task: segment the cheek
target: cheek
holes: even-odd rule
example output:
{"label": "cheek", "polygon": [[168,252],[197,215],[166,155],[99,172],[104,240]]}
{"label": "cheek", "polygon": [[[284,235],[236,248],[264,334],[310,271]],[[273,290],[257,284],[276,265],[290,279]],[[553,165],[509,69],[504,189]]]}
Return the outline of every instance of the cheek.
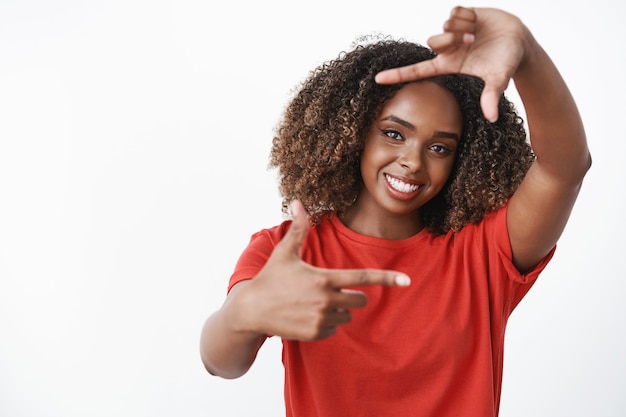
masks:
{"label": "cheek", "polygon": [[381,150],[381,149],[374,146],[369,146],[365,148],[361,157],[361,172],[363,176],[367,175],[371,175],[375,172],[379,170],[382,165],[385,164],[385,154]]}
{"label": "cheek", "polygon": [[379,167],[393,162],[397,160],[400,152],[397,147],[394,147],[384,143],[380,140],[373,140],[368,144],[367,142],[362,154],[362,160],[367,160],[370,165]]}
{"label": "cheek", "polygon": [[438,164],[433,173],[437,178],[438,182],[445,183],[448,179],[452,171],[454,164],[454,159],[448,159],[450,160],[441,161],[441,164]]}
{"label": "cheek", "polygon": [[375,160],[372,155],[364,154],[362,158],[361,157],[360,171],[362,179],[365,181],[369,179],[375,178],[377,174],[376,164]]}

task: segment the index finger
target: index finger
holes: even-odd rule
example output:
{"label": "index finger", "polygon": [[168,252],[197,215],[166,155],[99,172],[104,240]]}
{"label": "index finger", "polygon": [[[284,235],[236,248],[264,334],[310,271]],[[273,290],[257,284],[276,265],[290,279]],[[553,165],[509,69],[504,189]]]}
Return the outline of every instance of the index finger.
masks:
{"label": "index finger", "polygon": [[380,84],[394,84],[404,82],[413,81],[434,76],[439,74],[437,67],[433,61],[438,58],[435,58],[406,66],[384,70],[376,74],[375,81]]}
{"label": "index finger", "polygon": [[391,286],[409,286],[411,281],[408,275],[397,271],[388,270],[366,269],[347,269],[343,270],[333,270],[329,272],[328,282],[331,287],[339,289],[346,287],[352,287],[376,285]]}

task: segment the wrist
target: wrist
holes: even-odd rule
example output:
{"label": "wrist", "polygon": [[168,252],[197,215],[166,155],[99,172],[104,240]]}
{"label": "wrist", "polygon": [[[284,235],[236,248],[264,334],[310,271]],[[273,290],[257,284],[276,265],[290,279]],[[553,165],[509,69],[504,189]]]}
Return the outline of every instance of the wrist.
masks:
{"label": "wrist", "polygon": [[528,73],[532,72],[534,68],[540,68],[540,64],[541,58],[545,53],[540,45],[536,40],[530,30],[522,23],[522,28],[520,37],[521,41],[523,54],[517,69],[513,77],[514,78],[524,77]]}
{"label": "wrist", "polygon": [[251,292],[249,288],[251,281],[243,281],[233,287],[227,301],[223,307],[225,323],[233,334],[236,334],[244,337],[255,338],[264,334],[260,329],[260,325],[257,320],[260,316],[254,307],[256,306],[255,297]]}

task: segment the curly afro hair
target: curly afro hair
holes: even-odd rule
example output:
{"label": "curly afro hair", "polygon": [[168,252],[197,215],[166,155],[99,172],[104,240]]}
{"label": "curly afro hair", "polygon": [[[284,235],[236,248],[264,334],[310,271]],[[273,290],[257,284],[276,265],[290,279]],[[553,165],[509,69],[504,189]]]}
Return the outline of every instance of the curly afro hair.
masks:
{"label": "curly afro hair", "polygon": [[[357,45],[351,52],[343,52],[334,60],[324,63],[310,73],[285,110],[282,121],[277,126],[270,155],[270,168],[278,168],[280,191],[283,197],[282,209],[287,215],[289,204],[296,199],[301,200],[315,225],[324,216],[333,212],[342,213],[353,204],[363,184],[360,172],[360,162],[366,135],[385,103],[405,84],[381,85],[374,81],[375,75],[382,70],[406,65],[434,58],[435,54],[426,47],[408,41],[380,38]],[[463,130],[452,172],[443,190],[418,211],[423,223],[432,233],[441,234],[459,230],[469,223],[479,222],[487,213],[503,206],[519,185],[534,159],[521,118],[516,112],[512,103],[502,96],[499,103],[499,120],[492,124],[483,117],[479,102],[484,83],[478,78],[455,74],[440,76],[430,79],[451,91],[460,105],[463,115]]]}

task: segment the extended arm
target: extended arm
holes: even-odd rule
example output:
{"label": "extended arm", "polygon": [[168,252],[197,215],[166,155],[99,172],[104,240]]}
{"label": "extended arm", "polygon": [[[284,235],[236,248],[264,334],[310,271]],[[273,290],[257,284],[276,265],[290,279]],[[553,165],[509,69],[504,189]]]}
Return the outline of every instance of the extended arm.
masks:
{"label": "extended arm", "polygon": [[223,306],[208,318],[202,330],[200,345],[202,362],[211,374],[227,378],[236,378],[246,373],[254,361],[260,348],[266,339],[266,335],[274,335],[284,339],[310,341],[321,340],[334,334],[338,326],[351,322],[350,309],[365,307],[368,298],[362,292],[342,289],[348,287],[372,285],[405,286],[410,284],[410,277],[396,271],[360,269],[323,269],[312,266],[302,261],[300,253],[309,225],[304,207],[297,201],[292,204],[294,219],[288,231],[273,251],[267,262],[254,279],[238,283],[231,290]]}
{"label": "extended arm", "polygon": [[258,351],[266,339],[265,335],[246,330],[243,326],[241,318],[242,312],[242,303],[240,290],[250,283],[245,281],[233,286],[221,309],[212,314],[206,321],[202,330],[200,343],[201,357],[205,367],[209,373],[230,379],[239,377],[247,372],[256,358]]}

